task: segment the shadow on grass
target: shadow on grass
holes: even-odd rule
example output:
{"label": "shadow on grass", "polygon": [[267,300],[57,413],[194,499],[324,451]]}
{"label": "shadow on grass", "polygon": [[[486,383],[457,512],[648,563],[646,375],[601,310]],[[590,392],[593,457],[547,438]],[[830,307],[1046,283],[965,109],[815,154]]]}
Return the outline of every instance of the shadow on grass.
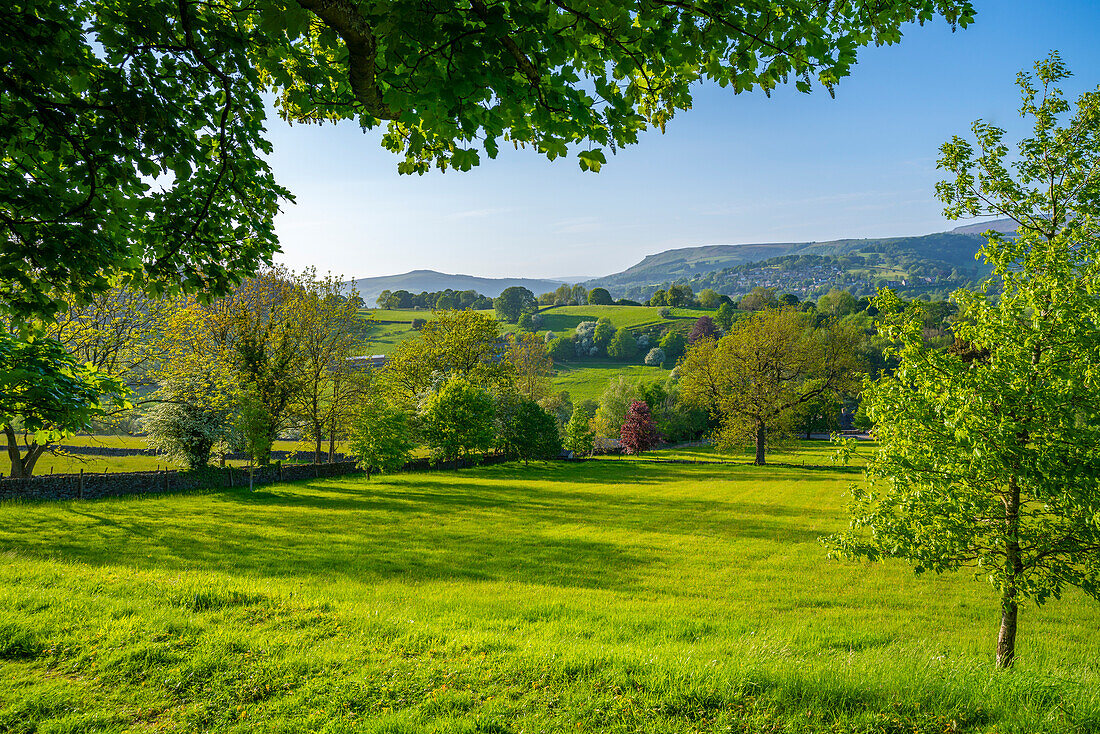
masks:
{"label": "shadow on grass", "polygon": [[[186,496],[133,498],[9,508],[12,517],[0,522],[0,550],[81,563],[178,570],[213,570],[252,576],[345,578],[351,580],[486,580],[625,591],[635,590],[644,568],[661,560],[654,541],[660,536],[709,537],[732,542],[763,538],[788,543],[816,542],[836,519],[835,512],[786,505],[631,491],[631,486],[685,479],[682,467],[649,465],[635,475],[605,461],[582,464],[501,465],[450,472],[405,474],[373,480],[323,479],[298,484],[269,486],[252,493],[242,488]],[[729,479],[726,467],[693,467],[689,478],[704,487],[713,480]],[[752,467],[743,478],[753,480],[761,468]]]}

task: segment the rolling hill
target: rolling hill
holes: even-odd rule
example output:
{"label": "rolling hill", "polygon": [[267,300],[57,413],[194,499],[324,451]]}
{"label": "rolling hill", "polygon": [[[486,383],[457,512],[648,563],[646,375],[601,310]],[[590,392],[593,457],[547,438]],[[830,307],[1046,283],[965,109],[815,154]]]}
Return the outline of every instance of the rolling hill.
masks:
{"label": "rolling hill", "polygon": [[979,233],[992,229],[1005,232],[1013,231],[1008,219],[959,227],[952,231],[909,237],[847,239],[819,242],[713,245],[674,249],[651,255],[624,271],[588,281],[587,287],[604,286],[616,297],[645,299],[655,290],[673,283],[687,283],[697,290],[708,287],[733,296],[751,290],[754,284],[785,289],[795,294],[813,295],[834,285],[869,292],[885,283],[912,286],[919,283],[922,287],[953,288],[985,277],[990,270],[974,257],[983,241]]}
{"label": "rolling hill", "polygon": [[347,287],[349,291],[356,290],[368,305],[373,305],[379,294],[385,290],[393,291],[406,290],[413,293],[441,291],[449,288],[456,291],[473,290],[490,297],[495,297],[508,287],[517,286],[525,287],[537,294],[554,290],[565,281],[519,278],[490,278],[456,274],[448,274],[430,270],[415,270],[399,275],[372,277],[349,281]]}

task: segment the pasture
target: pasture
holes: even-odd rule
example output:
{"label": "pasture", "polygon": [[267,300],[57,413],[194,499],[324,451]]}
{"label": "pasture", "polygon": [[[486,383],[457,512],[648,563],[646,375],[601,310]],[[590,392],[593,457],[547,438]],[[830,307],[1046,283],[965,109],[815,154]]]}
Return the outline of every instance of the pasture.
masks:
{"label": "pasture", "polygon": [[844,527],[844,488],[859,472],[827,464],[828,446],[813,443],[795,455],[773,456],[776,466],[673,464],[607,459],[583,463],[513,464],[446,472],[325,480],[241,490],[56,504],[10,503],[0,506],[0,672],[0,730],[18,732],[224,731],[229,732],[842,732],[888,734],[1087,732],[1100,728],[1100,605],[1072,594],[1041,609],[1023,608],[1018,668],[1007,675],[991,668],[998,604],[987,585],[968,576],[917,576],[900,564],[857,564],[826,560],[818,537]]}

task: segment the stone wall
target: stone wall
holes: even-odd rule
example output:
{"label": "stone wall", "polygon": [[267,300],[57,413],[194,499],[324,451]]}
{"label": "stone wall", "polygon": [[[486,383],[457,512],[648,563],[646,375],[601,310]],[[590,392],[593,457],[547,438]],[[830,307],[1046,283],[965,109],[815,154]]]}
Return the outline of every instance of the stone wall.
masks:
{"label": "stone wall", "polygon": [[[45,475],[23,479],[0,478],[0,501],[17,499],[55,501],[141,494],[147,494],[248,486],[250,471],[246,468],[212,468],[202,472],[162,471],[64,474]],[[331,464],[277,464],[252,470],[254,486],[280,482],[361,473],[355,462],[339,462]]]}

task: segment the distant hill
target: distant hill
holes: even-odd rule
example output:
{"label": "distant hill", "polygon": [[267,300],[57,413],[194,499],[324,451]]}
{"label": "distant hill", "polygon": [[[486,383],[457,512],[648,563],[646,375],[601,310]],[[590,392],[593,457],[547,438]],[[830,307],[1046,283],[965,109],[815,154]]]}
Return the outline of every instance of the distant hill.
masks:
{"label": "distant hill", "polygon": [[1003,233],[1011,233],[1016,231],[1017,227],[1017,223],[1011,219],[1005,218],[995,220],[960,226],[951,230],[952,233],[965,234],[974,234],[979,235],[987,231],[992,230]]}
{"label": "distant hill", "polygon": [[508,287],[519,286],[527,288],[536,295],[555,290],[565,281],[516,278],[489,278],[456,274],[448,274],[430,270],[415,270],[399,275],[373,277],[354,280],[347,282],[348,291],[357,290],[368,306],[373,306],[379,294],[385,290],[395,291],[406,290],[414,294],[426,291],[432,292],[450,289],[457,291],[474,290],[481,294],[491,297],[495,297]]}
{"label": "distant hill", "polygon": [[673,283],[689,283],[697,291],[705,287],[733,296],[751,290],[754,284],[786,290],[797,295],[813,296],[834,286],[870,293],[885,283],[914,290],[922,288],[940,293],[984,278],[990,270],[974,258],[983,241],[979,233],[992,229],[1004,232],[1014,231],[1014,223],[1007,219],[962,226],[952,231],[912,237],[849,239],[819,242],[712,245],[674,249],[647,256],[639,263],[623,271],[586,282],[587,287],[603,286],[609,289],[613,296],[643,300],[655,290]]}

